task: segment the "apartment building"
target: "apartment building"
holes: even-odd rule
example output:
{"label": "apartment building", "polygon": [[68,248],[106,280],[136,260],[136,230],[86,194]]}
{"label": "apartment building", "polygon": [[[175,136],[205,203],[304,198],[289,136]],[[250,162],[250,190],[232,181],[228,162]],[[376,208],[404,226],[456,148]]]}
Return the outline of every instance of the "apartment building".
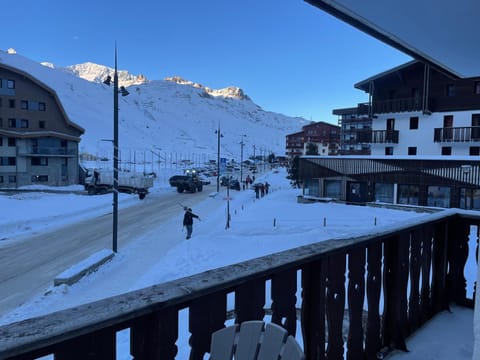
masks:
{"label": "apartment building", "polygon": [[355,87],[368,93],[369,101],[365,104],[359,104],[357,108],[340,109],[336,112],[348,120],[342,120],[342,138],[347,146],[346,139],[352,140],[352,144],[370,143],[370,156],[326,157],[301,157],[300,162],[300,171],[304,186],[304,196],[323,197],[359,204],[371,202],[440,207],[456,207],[480,210],[480,77],[466,78],[453,78],[427,64],[415,60],[357,83]]}
{"label": "apartment building", "polygon": [[372,120],[368,112],[368,105],[363,105],[361,104],[357,107],[336,109],[331,113],[338,116],[338,123],[341,133],[339,155],[370,155],[370,141],[372,125]]}
{"label": "apartment building", "polygon": [[372,122],[371,145],[371,155],[394,155],[421,156],[430,155],[453,156],[480,156],[480,77],[461,79],[455,79],[428,65],[415,60],[357,83],[355,87],[368,93],[370,99],[368,107]]}
{"label": "apartment building", "polygon": [[290,158],[303,155],[307,153],[307,148],[313,144],[318,150],[318,155],[337,155],[340,147],[340,127],[329,123],[319,121],[321,122],[313,122],[310,124],[303,126],[301,131],[292,134],[286,135],[286,155]]}
{"label": "apartment building", "polygon": [[79,180],[78,143],[85,130],[69,119],[55,91],[37,79],[25,72],[4,64],[0,64],[0,187],[8,189],[31,185],[63,186],[77,184]]}

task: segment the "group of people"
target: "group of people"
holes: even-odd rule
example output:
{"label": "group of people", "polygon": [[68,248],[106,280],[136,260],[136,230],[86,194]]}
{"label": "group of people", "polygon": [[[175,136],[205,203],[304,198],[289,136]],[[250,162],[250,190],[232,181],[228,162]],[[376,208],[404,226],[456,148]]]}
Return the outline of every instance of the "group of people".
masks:
{"label": "group of people", "polygon": [[270,184],[267,182],[263,183],[256,184],[254,190],[255,190],[256,198],[259,199],[259,198],[265,196],[267,193],[268,195]]}

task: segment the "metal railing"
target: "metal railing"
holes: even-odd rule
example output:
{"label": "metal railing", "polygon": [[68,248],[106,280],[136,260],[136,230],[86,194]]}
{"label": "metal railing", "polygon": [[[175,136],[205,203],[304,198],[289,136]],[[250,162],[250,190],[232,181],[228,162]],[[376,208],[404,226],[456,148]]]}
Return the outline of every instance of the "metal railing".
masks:
{"label": "metal railing", "polygon": [[372,132],[371,143],[398,143],[399,135],[399,131],[397,130],[373,130],[372,129],[371,134]]}
{"label": "metal railing", "polygon": [[[116,359],[116,333],[123,329],[130,329],[130,354],[135,360],[148,359],[172,360],[176,358],[178,337],[189,337],[190,360],[201,360],[209,350],[211,334],[225,325],[229,310],[233,310],[235,322],[266,318],[266,295],[271,299],[271,321],[285,327],[292,336],[301,331],[306,359],[341,359],[345,356],[349,359],[376,359],[380,349],[406,349],[405,339],[436,314],[448,308],[450,301],[465,306],[473,307],[473,300],[467,298],[464,268],[468,256],[474,256],[476,250],[468,247],[471,225],[480,226],[480,216],[448,210],[369,235],[352,238],[323,241],[217,269],[43,316],[0,327],[0,359],[32,359],[50,354],[57,360],[94,359]],[[179,312],[189,309],[188,333],[179,333]],[[227,294],[233,294],[235,299],[234,309],[227,308]]]}
{"label": "metal railing", "polygon": [[72,155],[70,156],[76,155],[77,151],[76,149],[70,149],[63,147],[57,147],[37,146],[30,146],[25,150],[19,149],[19,153],[22,155],[48,155],[52,156],[61,155]]}
{"label": "metal railing", "polygon": [[471,127],[454,127],[434,128],[434,142],[480,142],[480,126],[473,126]]}

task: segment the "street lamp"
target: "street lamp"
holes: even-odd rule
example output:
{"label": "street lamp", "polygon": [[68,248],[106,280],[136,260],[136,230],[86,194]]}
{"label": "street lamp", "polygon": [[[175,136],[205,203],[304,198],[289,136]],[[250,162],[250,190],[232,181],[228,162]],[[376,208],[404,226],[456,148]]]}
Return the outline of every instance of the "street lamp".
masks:
{"label": "street lamp", "polygon": [[243,151],[244,145],[243,138],[247,136],[248,135],[243,134],[241,135],[242,139],[240,143],[241,147],[241,153],[240,170],[240,185],[242,189],[243,179]]}
{"label": "street lamp", "polygon": [[[113,145],[114,151],[113,158],[114,162],[113,164],[114,170],[113,193],[113,219],[112,242],[112,249],[116,254],[117,250],[118,226],[118,157],[119,147],[118,124],[118,95],[120,92],[123,96],[127,96],[129,93],[122,85],[119,90],[118,82],[117,63],[117,49],[115,44],[115,61],[114,76],[113,83],[114,81],[113,96],[113,111],[114,115],[113,119],[114,125],[114,134]],[[103,83],[110,86],[111,78],[109,75]]]}
{"label": "street lamp", "polygon": [[220,122],[218,125],[218,130],[215,130],[215,134],[217,134],[217,192],[219,192],[220,176],[220,138],[223,137],[223,134],[221,134],[220,129]]}

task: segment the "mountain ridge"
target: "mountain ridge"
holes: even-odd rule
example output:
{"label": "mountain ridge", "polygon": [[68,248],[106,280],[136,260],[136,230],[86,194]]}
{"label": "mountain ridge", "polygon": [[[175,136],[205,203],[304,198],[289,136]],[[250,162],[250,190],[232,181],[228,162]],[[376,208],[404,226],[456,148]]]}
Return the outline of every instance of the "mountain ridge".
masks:
{"label": "mountain ridge", "polygon": [[[239,159],[241,149],[240,144],[243,140],[245,147],[245,158],[255,152],[274,153],[282,156],[285,152],[285,135],[299,131],[302,126],[311,122],[299,117],[292,117],[264,110],[256,104],[239,88],[233,87],[217,90],[183,79],[179,76],[160,80],[148,80],[142,75],[132,75],[123,70],[118,72],[120,85],[128,88],[130,95],[126,97],[119,96],[119,129],[120,133],[119,146],[123,153],[141,151],[145,154],[158,149],[184,156],[189,153],[204,157],[217,156],[217,137],[214,132],[220,127],[223,136],[220,147],[222,155]],[[29,73],[56,91],[71,121],[86,129],[79,145],[81,153],[96,154],[103,151],[111,151],[111,143],[102,140],[112,138],[113,126],[112,88],[102,82],[112,69],[105,66],[89,63],[86,67],[87,71],[80,66],[69,68],[56,68],[53,64],[35,62],[15,53],[0,51],[0,62]],[[80,76],[83,72],[84,78],[88,72],[91,80],[87,80]]]}

